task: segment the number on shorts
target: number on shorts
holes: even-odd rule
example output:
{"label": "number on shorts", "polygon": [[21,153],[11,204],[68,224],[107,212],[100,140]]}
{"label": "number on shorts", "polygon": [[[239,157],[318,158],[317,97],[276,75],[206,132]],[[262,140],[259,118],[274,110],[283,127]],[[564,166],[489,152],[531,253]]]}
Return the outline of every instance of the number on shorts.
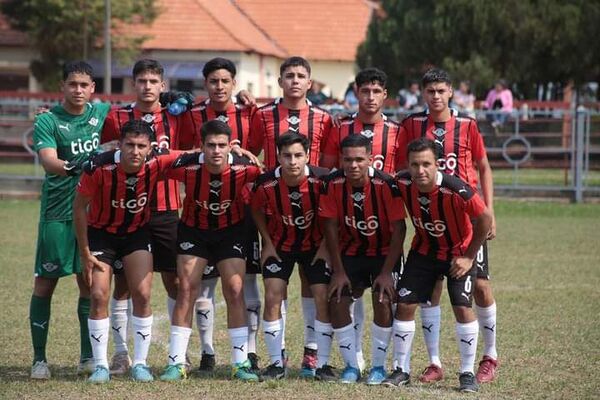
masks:
{"label": "number on shorts", "polygon": [[467,276],[467,278],[465,281],[464,289],[465,293],[469,293],[471,292],[472,284],[471,280],[471,276]]}
{"label": "number on shorts", "polygon": [[481,264],[482,263],[484,262],[484,253],[483,244],[479,249],[477,253],[476,259],[477,263]]}

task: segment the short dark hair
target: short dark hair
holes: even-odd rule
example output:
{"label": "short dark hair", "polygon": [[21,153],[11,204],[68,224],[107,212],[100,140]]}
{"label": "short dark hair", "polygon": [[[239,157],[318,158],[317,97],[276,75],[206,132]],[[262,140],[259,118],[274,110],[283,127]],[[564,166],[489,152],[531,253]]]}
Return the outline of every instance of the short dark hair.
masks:
{"label": "short dark hair", "polygon": [[136,136],[141,135],[147,136],[150,140],[154,135],[154,131],[152,125],[142,120],[129,120],[121,127],[121,131],[120,138],[122,140],[125,138],[127,134],[134,133]]}
{"label": "short dark hair", "polygon": [[215,71],[220,69],[224,69],[230,72],[233,79],[236,75],[236,68],[234,64],[231,60],[224,58],[220,57],[216,57],[208,61],[204,66],[202,72],[205,80],[209,74]]}
{"label": "short dark hair", "polygon": [[367,68],[358,72],[355,78],[355,83],[357,88],[359,88],[363,85],[369,83],[376,83],[380,84],[384,88],[386,88],[387,74],[383,71],[377,68]]}
{"label": "short dark hair", "polygon": [[301,144],[307,154],[309,150],[309,140],[306,136],[293,132],[289,131],[278,137],[276,144],[278,151],[281,152],[282,148],[285,147],[290,146],[297,143]]}
{"label": "short dark hair", "polygon": [[89,75],[93,81],[93,69],[91,65],[84,61],[72,61],[64,64],[62,71],[63,80],[66,80],[71,73],[77,73]]}
{"label": "short dark hair", "polygon": [[280,66],[280,76],[283,76],[285,70],[290,67],[299,66],[303,67],[307,70],[309,77],[311,74],[311,68],[310,64],[305,58],[298,56],[294,56],[287,58]]}
{"label": "short dark hair", "polygon": [[230,127],[224,122],[215,119],[207,122],[203,124],[200,130],[201,138],[203,144],[207,137],[211,135],[220,135],[222,134],[231,137],[232,132]]}
{"label": "short dark hair", "polygon": [[164,69],[162,65],[156,60],[152,59],[142,59],[137,61],[134,65],[132,73],[134,81],[138,75],[145,72],[149,72],[154,73],[160,75],[162,80],[164,73]]}
{"label": "short dark hair", "polygon": [[442,69],[436,68],[431,68],[423,75],[422,80],[422,87],[425,88],[428,84],[435,83],[445,83],[451,86],[452,82],[451,78],[448,72]]}
{"label": "short dark hair", "polygon": [[435,158],[436,154],[436,146],[433,140],[426,138],[422,137],[414,140],[409,143],[407,147],[407,155],[413,152],[420,152],[428,150],[431,150]]}
{"label": "short dark hair", "polygon": [[344,148],[349,148],[364,147],[370,154],[372,150],[372,140],[360,134],[352,134],[345,137],[342,141],[339,148],[343,151]]}

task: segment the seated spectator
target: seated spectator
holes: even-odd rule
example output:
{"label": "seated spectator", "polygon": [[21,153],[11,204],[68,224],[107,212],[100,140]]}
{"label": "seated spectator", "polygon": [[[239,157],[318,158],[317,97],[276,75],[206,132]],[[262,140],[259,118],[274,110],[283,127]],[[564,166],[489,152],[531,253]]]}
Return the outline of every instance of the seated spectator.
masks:
{"label": "seated spectator", "polygon": [[356,90],[354,82],[351,82],[346,90],[345,94],[344,95],[344,107],[348,110],[352,111],[356,111],[358,107],[358,100],[356,94]]}
{"label": "seated spectator", "polygon": [[329,98],[323,91],[324,84],[315,80],[313,80],[311,87],[307,94],[308,100],[315,105],[320,105],[325,103]]}
{"label": "seated spectator", "polygon": [[459,85],[459,89],[454,92],[452,100],[452,106],[461,112],[469,116],[474,118],[475,116],[474,107],[475,109],[475,97],[472,93],[470,87],[470,83],[467,81],[461,81]]}
{"label": "seated spectator", "polygon": [[496,83],[494,88],[490,90],[483,105],[486,110],[494,111],[487,115],[487,119],[491,122],[492,127],[497,131],[507,120],[513,109],[513,97],[512,93],[508,87],[506,80],[501,79]]}
{"label": "seated spectator", "polygon": [[411,81],[408,88],[402,89],[399,91],[397,99],[399,103],[400,111],[409,112],[417,112],[422,111],[423,107],[423,102],[420,91],[419,83],[416,81]]}

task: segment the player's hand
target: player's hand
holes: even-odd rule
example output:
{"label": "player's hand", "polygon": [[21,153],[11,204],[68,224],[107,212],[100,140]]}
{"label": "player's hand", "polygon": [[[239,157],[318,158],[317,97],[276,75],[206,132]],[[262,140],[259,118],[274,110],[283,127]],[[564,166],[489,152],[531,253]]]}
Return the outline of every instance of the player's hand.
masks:
{"label": "player's hand", "polygon": [[343,111],[339,111],[331,116],[332,125],[338,128],[341,126],[341,122],[351,116],[352,115]]}
{"label": "player's hand", "polygon": [[325,243],[324,239],[321,245],[320,245],[311,262],[311,266],[312,266],[319,260],[323,260],[325,263],[330,265],[329,254],[325,245]]}
{"label": "player's hand", "polygon": [[74,161],[65,161],[63,165],[63,168],[67,176],[77,176],[81,173],[82,169],[82,162]]}
{"label": "player's hand", "polygon": [[332,274],[330,283],[328,289],[328,298],[330,299],[334,296],[337,302],[338,304],[341,299],[342,292],[345,287],[351,288],[351,283],[347,275],[344,271],[337,271]]}
{"label": "player's hand", "polygon": [[495,216],[492,212],[492,220],[491,224],[490,229],[487,236],[487,240],[493,240],[496,236],[496,223]]}
{"label": "player's hand", "polygon": [[236,155],[239,157],[247,157],[250,161],[251,164],[255,165],[261,169],[262,170],[264,170],[264,166],[260,160],[254,154],[247,150],[242,148],[237,144],[236,144],[232,146],[231,151]]}
{"label": "player's hand", "polygon": [[462,256],[463,257],[458,257],[454,258],[451,262],[451,266],[449,272],[452,278],[458,279],[465,275],[472,268],[474,259],[470,258]]}
{"label": "player's hand", "polygon": [[47,105],[43,105],[36,108],[35,112],[35,116],[36,116],[47,113],[51,110],[50,109]]}
{"label": "player's hand", "polygon": [[256,105],[256,99],[249,91],[245,90],[241,90],[236,96],[238,102],[243,105],[247,107],[251,107]]}
{"label": "player's hand", "polygon": [[282,262],[282,261],[272,243],[265,243],[261,251],[261,258],[260,260],[261,266],[265,266],[264,265],[269,258],[273,258],[277,260],[278,262]]}
{"label": "player's hand", "polygon": [[378,275],[374,281],[372,286],[374,292],[377,288],[379,291],[379,300],[378,298],[379,303],[382,303],[384,299],[384,295],[387,295],[391,303],[395,297],[395,290],[394,285],[393,278],[391,273],[383,273],[383,272]]}
{"label": "player's hand", "polygon": [[185,167],[189,165],[199,164],[199,160],[200,152],[194,152],[192,153],[184,153],[179,156],[172,164],[172,168],[178,168]]}
{"label": "player's hand", "polygon": [[81,261],[84,267],[84,272],[83,277],[86,284],[90,287],[92,286],[93,278],[93,269],[97,269],[104,273],[105,267],[94,255],[89,254],[81,257]]}

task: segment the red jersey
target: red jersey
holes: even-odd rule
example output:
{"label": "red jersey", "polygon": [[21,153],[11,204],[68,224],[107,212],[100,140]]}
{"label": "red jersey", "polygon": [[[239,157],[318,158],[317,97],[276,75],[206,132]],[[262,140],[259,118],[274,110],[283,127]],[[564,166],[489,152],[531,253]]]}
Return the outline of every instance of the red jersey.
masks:
{"label": "red jersey", "polygon": [[483,140],[475,120],[469,117],[458,115],[456,111],[451,108],[451,118],[445,122],[434,122],[426,111],[410,115],[401,124],[402,128],[399,151],[401,167],[407,167],[407,146],[411,141],[421,137],[426,137],[434,141],[438,150],[438,166],[440,171],[450,175],[455,175],[473,187],[477,188],[478,178],[476,163],[487,156]]}
{"label": "red jersey", "polygon": [[105,231],[112,234],[123,235],[134,232],[149,221],[151,208],[148,201],[153,196],[157,182],[165,171],[178,156],[180,152],[171,152],[165,151],[146,162],[138,173],[129,174],[123,170],[120,161],[120,151],[116,150],[114,154],[114,162],[99,167],[91,174],[82,174],[76,190],[84,196],[92,198],[88,213],[88,225]]}
{"label": "red jersey", "polygon": [[256,210],[260,210],[268,215],[268,230],[276,249],[285,252],[295,252],[314,251],[320,246],[322,235],[316,216],[317,215],[322,182],[320,178],[326,175],[329,171],[324,168],[305,166],[305,179],[297,186],[288,186],[281,176],[281,167],[261,175],[254,184],[251,207]]}
{"label": "red jersey", "polygon": [[340,145],[342,140],[349,135],[360,134],[370,139],[372,143],[373,167],[393,175],[397,170],[398,156],[397,152],[399,141],[400,126],[397,122],[390,120],[383,114],[382,119],[374,124],[363,124],[357,117],[357,113],[351,117],[342,121],[340,127],[333,126],[330,134],[323,145],[323,153],[328,156],[333,157],[337,160],[334,165],[339,169],[341,166],[341,150]]}
{"label": "red jersey", "polygon": [[184,165],[178,165],[178,160],[174,162],[174,167],[169,170],[168,177],[184,182],[186,195],[183,205],[182,222],[189,226],[204,230],[220,230],[242,222],[245,217],[244,213],[246,185],[253,182],[260,174],[260,169],[252,165],[234,164],[234,156],[230,153],[228,162],[224,171],[218,174],[211,174],[204,165],[204,153],[194,153],[198,155],[197,159]]}
{"label": "red jersey", "polygon": [[350,256],[360,255],[373,256],[384,256],[388,254],[392,231],[391,223],[405,218],[405,212],[398,188],[392,177],[380,171],[370,167],[368,180],[363,187],[359,188],[352,187],[347,181],[343,170],[338,170],[324,178],[325,184],[320,200],[319,216],[325,218],[334,218],[338,220],[340,246],[342,254]]}
{"label": "red jersey", "polygon": [[443,261],[451,261],[454,257],[463,255],[472,239],[472,227],[471,218],[476,218],[484,212],[485,205],[480,197],[467,183],[456,177],[438,172],[435,189],[429,193],[420,192],[416,184],[413,184],[408,173],[401,174],[397,180],[401,195],[411,217],[415,230],[415,235],[411,245],[411,249],[423,255],[430,256]]}
{"label": "red jersey", "polygon": [[[192,132],[183,129],[182,119],[186,116],[174,116],[168,113],[165,108],[159,109],[152,113],[145,113],[136,108],[134,103],[122,108],[111,110],[105,121],[101,139],[102,143],[120,139],[121,129],[126,122],[136,119],[152,124],[155,136],[151,140],[153,147],[177,150],[191,149],[193,145],[193,137]],[[160,177],[154,194],[150,201],[151,211],[177,211],[180,206],[179,188],[177,182]]]}
{"label": "red jersey", "polygon": [[253,116],[249,144],[249,150],[256,154],[264,149],[264,163],[267,169],[273,169],[278,165],[276,141],[279,136],[289,131],[295,132],[308,137],[310,143],[309,154],[309,164],[318,165],[322,146],[329,134],[332,124],[330,115],[324,110],[314,105],[307,100],[307,106],[299,110],[294,110],[284,107],[280,97],[274,101],[259,108]]}
{"label": "red jersey", "polygon": [[225,111],[218,111],[213,108],[208,98],[192,109],[190,113],[187,113],[186,128],[190,130],[194,133],[194,147],[201,147],[200,128],[205,122],[216,119],[226,123],[232,129],[231,140],[231,144],[237,144],[244,149],[248,149],[248,142],[251,120],[257,108],[256,106],[249,107],[232,103]]}

